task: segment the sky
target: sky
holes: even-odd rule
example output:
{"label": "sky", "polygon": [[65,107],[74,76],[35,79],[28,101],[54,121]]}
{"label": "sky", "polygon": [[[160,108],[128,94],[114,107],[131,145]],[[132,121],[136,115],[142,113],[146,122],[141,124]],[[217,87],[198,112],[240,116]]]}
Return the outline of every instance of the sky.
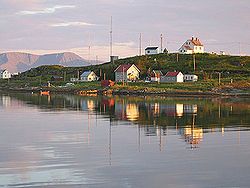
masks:
{"label": "sky", "polygon": [[193,36],[199,38],[203,43],[207,52],[217,52],[224,51],[229,54],[242,54],[250,55],[250,4],[249,0],[153,0],[40,0],[0,0],[0,53],[10,51],[28,52],[38,54],[42,54],[67,51],[76,53],[86,59],[107,61],[110,55],[109,42],[111,15],[113,22],[113,55],[117,55],[121,57],[133,56],[139,54],[139,40],[140,32],[142,35],[142,47],[151,46],[160,46],[160,35],[163,34],[163,46],[171,52],[177,51],[184,42]]}

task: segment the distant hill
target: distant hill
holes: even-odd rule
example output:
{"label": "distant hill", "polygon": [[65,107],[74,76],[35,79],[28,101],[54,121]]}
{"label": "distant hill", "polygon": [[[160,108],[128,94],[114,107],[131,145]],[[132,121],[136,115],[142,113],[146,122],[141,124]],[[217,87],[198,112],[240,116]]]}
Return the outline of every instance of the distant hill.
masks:
{"label": "distant hill", "polygon": [[0,69],[6,69],[10,72],[12,73],[19,72],[23,72],[36,67],[44,65],[60,65],[68,67],[68,66],[73,67],[87,66],[91,64],[88,61],[73,53],[69,52],[51,54],[41,55],[36,55],[27,53],[13,52],[6,52],[8,53],[4,53],[0,54]]}

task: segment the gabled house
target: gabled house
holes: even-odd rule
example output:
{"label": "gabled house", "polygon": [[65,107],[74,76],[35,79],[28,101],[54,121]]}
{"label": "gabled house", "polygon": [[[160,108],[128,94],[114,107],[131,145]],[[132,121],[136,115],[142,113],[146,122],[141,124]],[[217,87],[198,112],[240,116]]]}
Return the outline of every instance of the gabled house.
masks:
{"label": "gabled house", "polygon": [[115,72],[115,80],[116,82],[120,82],[125,81],[125,82],[130,81],[135,81],[139,79],[139,77],[140,71],[138,67],[135,66],[137,65],[131,64],[133,65],[129,64],[123,64],[121,65],[120,65],[116,68],[114,72]]}
{"label": "gabled house", "polygon": [[7,79],[11,78],[11,73],[10,73],[6,70],[0,70],[0,79]]}
{"label": "gabled house", "polygon": [[81,81],[86,81],[87,82],[94,81],[98,80],[98,78],[96,74],[92,71],[86,71],[82,73],[80,77]]}
{"label": "gabled house", "polygon": [[153,70],[151,74],[151,79],[150,80],[154,82],[160,82],[161,78],[163,75],[163,73],[159,70]]}
{"label": "gabled house", "polygon": [[161,78],[161,82],[171,83],[178,82],[183,82],[184,80],[184,75],[180,72],[167,72],[166,75]]}
{"label": "gabled house", "polygon": [[187,82],[194,82],[198,81],[198,76],[197,75],[189,74],[185,74],[184,77],[184,81]]}
{"label": "gabled house", "polygon": [[200,39],[192,37],[192,38],[187,40],[181,47],[179,50],[179,53],[184,54],[189,54],[200,53],[204,53],[204,47],[201,41],[200,40]]}
{"label": "gabled house", "polygon": [[150,55],[159,54],[159,51],[157,46],[151,46],[150,48],[150,46],[146,48],[145,51],[145,55]]}

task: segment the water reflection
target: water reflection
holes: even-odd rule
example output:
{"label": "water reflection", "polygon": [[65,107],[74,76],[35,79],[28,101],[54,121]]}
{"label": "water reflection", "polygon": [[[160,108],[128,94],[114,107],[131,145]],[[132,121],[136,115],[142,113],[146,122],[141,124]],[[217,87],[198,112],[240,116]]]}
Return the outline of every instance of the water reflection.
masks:
{"label": "water reflection", "polygon": [[[87,97],[68,95],[57,95],[45,96],[26,94],[10,94],[0,94],[0,117],[2,123],[0,127],[1,132],[0,145],[1,152],[0,159],[0,186],[20,187],[45,186],[49,184],[53,186],[65,185],[69,187],[75,185],[90,185],[94,187],[118,187],[122,184],[128,183],[135,187],[142,184],[137,182],[136,176],[140,179],[139,174],[147,177],[142,180],[148,182],[139,187],[154,187],[147,179],[154,181],[149,174],[157,174],[157,179],[163,180],[176,174],[181,177],[175,183],[182,182],[181,178],[189,177],[188,174],[201,171],[201,166],[205,165],[209,170],[211,164],[217,161],[210,161],[209,154],[217,151],[218,158],[224,158],[223,152],[229,157],[238,152],[242,155],[231,157],[238,158],[244,154],[246,164],[248,157],[249,131],[250,121],[249,116],[250,112],[249,99],[217,98],[202,98],[198,99],[190,98],[173,98],[131,97],[127,96],[119,97]],[[230,161],[225,165],[223,173],[228,173],[227,166],[234,162]],[[195,164],[200,167],[191,173],[189,168],[196,168]],[[160,172],[169,173],[174,172],[163,177]],[[231,153],[230,149],[235,148],[236,152]],[[193,164],[201,159],[201,163]],[[184,182],[178,186],[183,188]],[[190,163],[189,158],[195,158]],[[238,164],[242,169],[243,164]],[[237,149],[241,145],[242,150]],[[195,186],[201,187],[199,183]],[[128,177],[125,182],[124,177]],[[179,170],[181,165],[183,169]],[[160,187],[166,184],[162,183]]]}

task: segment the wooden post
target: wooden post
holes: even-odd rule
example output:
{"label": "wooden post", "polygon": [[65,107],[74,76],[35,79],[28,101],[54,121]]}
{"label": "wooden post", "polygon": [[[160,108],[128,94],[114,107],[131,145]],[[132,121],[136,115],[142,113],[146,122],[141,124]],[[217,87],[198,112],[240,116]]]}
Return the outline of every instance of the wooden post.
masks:
{"label": "wooden post", "polygon": [[218,76],[218,83],[220,86],[221,82],[221,73],[219,71]]}
{"label": "wooden post", "polygon": [[193,56],[193,63],[194,73],[196,69],[196,64],[195,53]]}
{"label": "wooden post", "polygon": [[177,62],[179,62],[179,53],[177,53],[177,57],[175,58],[177,58]]}
{"label": "wooden post", "polygon": [[123,68],[123,87],[124,85],[124,66]]}
{"label": "wooden post", "polygon": [[66,80],[66,71],[64,71],[64,83]]}

